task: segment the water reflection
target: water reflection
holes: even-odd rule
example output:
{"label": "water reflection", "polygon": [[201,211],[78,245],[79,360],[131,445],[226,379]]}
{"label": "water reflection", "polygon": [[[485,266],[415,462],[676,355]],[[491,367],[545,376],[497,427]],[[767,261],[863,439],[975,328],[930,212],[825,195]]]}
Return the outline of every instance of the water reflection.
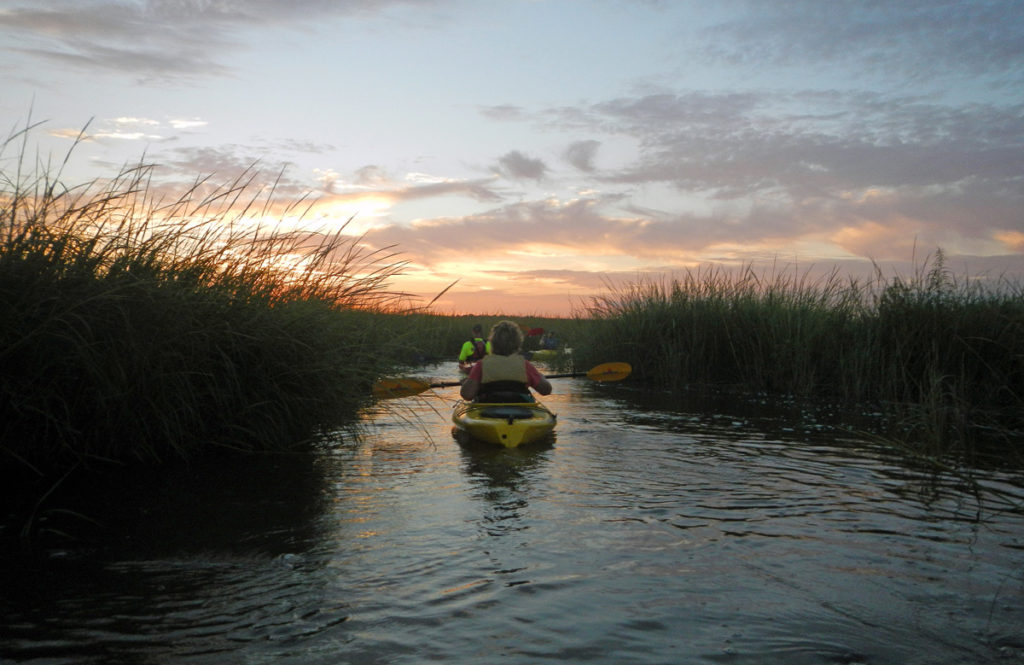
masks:
{"label": "water reflection", "polygon": [[[194,662],[223,662],[243,644],[295,640],[346,622],[349,607],[329,593],[331,577],[313,552],[325,538],[323,514],[331,508],[326,473],[334,471],[315,450],[306,449],[289,454],[223,458],[168,465],[158,473],[141,469],[128,476],[84,476],[75,484],[68,484],[43,510],[47,518],[35,551],[26,558],[15,557],[11,549],[0,571],[0,659],[80,663],[165,662],[165,658]],[[63,511],[61,506],[74,506],[74,512]]]}
{"label": "water reflection", "polygon": [[935,665],[1018,662],[1024,657],[1024,515],[1013,511],[1024,499],[1019,477],[980,472],[969,486],[949,474],[927,474],[834,428],[785,431],[781,417],[720,404],[663,404],[630,390],[609,389],[582,381],[562,381],[547,402],[560,414],[556,441],[547,446],[505,449],[451,440],[450,410],[455,390],[371,413],[359,440],[344,436],[324,442],[303,457],[184,468],[165,478],[140,478],[134,491],[108,494],[104,539],[50,550],[32,569],[4,566],[0,579],[0,660],[72,663],[253,663],[298,664],[451,662],[692,663],[913,663]]}
{"label": "water reflection", "polygon": [[454,429],[452,434],[459,446],[462,458],[464,472],[471,477],[485,479],[487,485],[492,488],[502,488],[515,491],[525,482],[548,460],[556,439],[553,435],[545,441],[517,448],[504,448],[477,441]]}
{"label": "water reflection", "polygon": [[473,488],[473,495],[482,499],[485,504],[480,524],[487,535],[498,536],[528,528],[523,518],[529,503],[528,497],[536,494],[534,479],[548,460],[555,442],[554,435],[543,442],[517,448],[504,448],[480,442],[453,428],[452,435],[458,444],[462,461],[462,468]]}

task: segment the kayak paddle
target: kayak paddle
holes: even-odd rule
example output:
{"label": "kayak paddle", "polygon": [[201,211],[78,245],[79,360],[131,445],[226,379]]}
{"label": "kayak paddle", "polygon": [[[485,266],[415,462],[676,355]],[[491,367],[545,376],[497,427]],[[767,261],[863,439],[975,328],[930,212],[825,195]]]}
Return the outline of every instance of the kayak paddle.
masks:
{"label": "kayak paddle", "polygon": [[[416,395],[432,388],[457,386],[461,385],[462,381],[429,382],[413,378],[387,378],[377,381],[374,385],[372,391],[374,396],[378,398],[398,398]],[[579,372],[545,375],[547,379],[585,376],[592,380],[602,382],[618,381],[627,377],[631,372],[631,367],[628,363],[620,362],[612,362],[598,365],[585,372]]]}

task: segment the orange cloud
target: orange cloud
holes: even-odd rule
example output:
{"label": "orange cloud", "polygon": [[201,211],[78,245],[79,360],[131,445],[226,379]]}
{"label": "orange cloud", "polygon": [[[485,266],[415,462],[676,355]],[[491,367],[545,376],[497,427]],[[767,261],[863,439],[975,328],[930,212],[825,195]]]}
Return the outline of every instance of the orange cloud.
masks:
{"label": "orange cloud", "polygon": [[1016,231],[1000,231],[993,234],[995,239],[1004,245],[1008,251],[1018,253],[1024,253],[1024,232]]}
{"label": "orange cloud", "polygon": [[874,221],[867,221],[855,226],[846,226],[829,235],[828,239],[847,252],[858,256],[885,259],[895,259],[904,258],[911,255],[918,240],[919,226],[907,219],[896,219],[885,224]]}

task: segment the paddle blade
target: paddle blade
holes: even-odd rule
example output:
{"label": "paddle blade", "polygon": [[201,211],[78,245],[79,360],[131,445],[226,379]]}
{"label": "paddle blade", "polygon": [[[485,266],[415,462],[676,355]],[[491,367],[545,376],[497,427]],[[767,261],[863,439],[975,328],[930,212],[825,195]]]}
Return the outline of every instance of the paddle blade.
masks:
{"label": "paddle blade", "polygon": [[611,381],[618,381],[627,377],[631,372],[632,368],[628,363],[620,362],[611,362],[602,364],[594,367],[585,374],[591,380],[604,382]]}
{"label": "paddle blade", "polygon": [[429,389],[431,385],[423,381],[411,378],[388,378],[377,381],[374,385],[372,391],[374,396],[378,398],[384,399],[408,397],[422,393]]}

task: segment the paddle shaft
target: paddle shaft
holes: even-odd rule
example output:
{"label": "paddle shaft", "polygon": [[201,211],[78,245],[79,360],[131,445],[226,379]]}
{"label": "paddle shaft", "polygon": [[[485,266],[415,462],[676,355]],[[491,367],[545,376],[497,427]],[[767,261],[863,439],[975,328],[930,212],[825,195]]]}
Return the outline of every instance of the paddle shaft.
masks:
{"label": "paddle shaft", "polygon": [[545,375],[543,376],[548,379],[587,376],[588,372],[575,372],[571,373],[566,373]]}
{"label": "paddle shaft", "polygon": [[[375,384],[373,391],[377,397],[389,399],[390,398],[407,397],[421,393],[431,388],[450,387],[462,385],[463,381],[455,381],[427,383],[414,378],[396,378],[392,379],[382,379]],[[617,381],[625,378],[631,372],[631,368],[627,363],[617,362],[600,364],[586,372],[576,372],[546,375],[545,379],[585,376],[596,381]]]}
{"label": "paddle shaft", "polygon": [[[576,377],[587,376],[588,372],[575,372],[571,373],[567,373],[544,375],[544,378],[548,379]],[[430,388],[447,387],[459,386],[462,385],[462,381],[451,381],[447,382],[437,382],[428,384]]]}

